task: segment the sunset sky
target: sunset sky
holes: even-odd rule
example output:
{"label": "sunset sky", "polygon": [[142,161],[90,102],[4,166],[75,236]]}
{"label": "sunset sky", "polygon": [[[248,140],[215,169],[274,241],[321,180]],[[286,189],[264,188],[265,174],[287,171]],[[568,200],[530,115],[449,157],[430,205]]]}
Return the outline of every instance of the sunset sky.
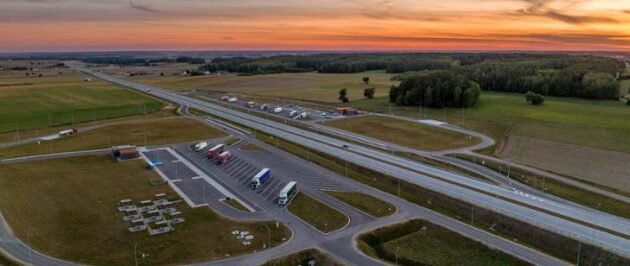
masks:
{"label": "sunset sky", "polygon": [[316,1],[287,0],[275,1],[155,0],[0,0],[0,52],[64,51],[141,50],[386,50],[630,50],[630,0],[442,0],[436,1],[418,0],[362,1],[358,0]]}

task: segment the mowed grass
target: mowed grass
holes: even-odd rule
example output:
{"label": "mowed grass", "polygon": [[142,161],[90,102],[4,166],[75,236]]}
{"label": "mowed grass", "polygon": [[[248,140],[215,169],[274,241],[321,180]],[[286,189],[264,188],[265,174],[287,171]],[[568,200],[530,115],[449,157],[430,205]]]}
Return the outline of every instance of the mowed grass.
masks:
{"label": "mowed grass", "polygon": [[338,91],[345,87],[348,91],[348,97],[352,100],[364,98],[362,77],[366,76],[370,77],[370,85],[376,88],[375,96],[384,96],[388,94],[390,86],[397,83],[397,81],[391,81],[392,74],[388,74],[383,71],[368,71],[368,72],[349,74],[321,74],[316,72],[300,73],[291,73],[243,76],[234,75],[185,77],[181,76],[145,76],[131,78],[135,81],[143,83],[152,84],[179,91],[209,91],[235,93],[266,96],[331,103],[338,102]]}
{"label": "mowed grass", "polygon": [[396,207],[389,203],[369,195],[363,193],[355,192],[329,191],[323,191],[327,194],[349,205],[374,217],[380,218],[392,215],[396,212]]}
{"label": "mowed grass", "polygon": [[[510,134],[617,151],[630,152],[630,139],[628,135],[630,128],[628,117],[630,117],[630,108],[619,101],[601,100],[589,100],[573,98],[551,97],[546,96],[544,104],[540,106],[533,106],[525,103],[524,94],[491,92],[484,91],[481,96],[477,105],[466,110],[445,108],[427,110],[427,118],[444,121],[473,129],[479,132],[488,134],[497,140],[501,140]],[[385,113],[390,112],[386,96],[376,99],[351,102],[352,105],[360,109]],[[392,112],[402,115],[413,117],[419,117],[418,107],[391,107]]]}
{"label": "mowed grass", "polygon": [[288,206],[288,211],[319,230],[320,231],[326,233],[338,230],[342,228],[349,223],[349,219],[346,215],[327,205],[301,192],[299,192],[293,199]]}
{"label": "mowed grass", "polygon": [[150,145],[161,145],[188,141],[222,137],[227,135],[223,132],[192,119],[173,117],[171,118],[162,118],[139,121],[135,121],[123,122],[118,124],[108,125],[73,136],[50,141],[46,141],[39,144],[30,144],[2,149],[0,149],[0,158],[27,156],[31,155],[83,150],[108,148],[113,146],[126,144],[139,146]]}
{"label": "mowed grass", "polygon": [[[267,228],[270,228],[272,245],[276,246],[291,236],[289,231],[284,225],[277,229],[274,222],[243,223],[226,219],[207,208],[190,208],[182,201],[175,206],[187,221],[176,226],[174,232],[156,236],[149,236],[148,232],[128,233],[129,223],[122,220],[122,214],[116,210],[119,200],[129,198],[135,201],[149,199],[158,193],[165,193],[170,196],[178,195],[167,185],[153,186],[148,181],[159,178],[155,172],[146,169],[144,161],[138,160],[123,162],[115,162],[108,156],[102,155],[49,160],[0,166],[0,210],[18,238],[30,244],[37,250],[51,256],[91,265],[134,265],[134,247],[137,243],[139,265],[182,264],[217,259],[260,250],[267,241]],[[248,230],[255,236],[251,246],[244,246],[230,234],[234,230]]]}
{"label": "mowed grass", "polygon": [[432,151],[450,149],[474,145],[480,143],[480,140],[476,138],[470,138],[466,135],[451,131],[425,125],[404,120],[381,116],[363,116],[325,121],[325,125],[349,131],[393,143],[417,149]]}
{"label": "mowed grass", "polygon": [[106,82],[92,76],[92,82],[83,82],[84,75],[77,72],[67,70],[59,74],[53,74],[41,77],[23,76],[22,71],[9,71],[18,73],[0,75],[0,132],[12,131],[22,129],[43,128],[60,125],[139,114],[146,112],[153,112],[162,108],[162,103],[157,100]]}
{"label": "mowed grass", "polygon": [[478,265],[482,266],[489,265],[529,265],[529,264],[500,251],[491,249],[480,243],[472,240],[447,229],[423,220],[412,220],[407,222],[382,228],[359,236],[359,248],[369,255],[394,263],[397,255],[399,265]]}

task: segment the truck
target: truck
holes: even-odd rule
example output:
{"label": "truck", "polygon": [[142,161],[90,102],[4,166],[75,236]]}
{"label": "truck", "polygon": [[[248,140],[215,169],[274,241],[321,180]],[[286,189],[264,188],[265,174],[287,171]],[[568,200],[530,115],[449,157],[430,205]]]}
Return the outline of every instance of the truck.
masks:
{"label": "truck", "polygon": [[287,205],[291,200],[297,193],[297,182],[293,181],[291,181],[283,187],[278,196],[278,204],[281,205]]}
{"label": "truck", "polygon": [[291,117],[295,117],[298,113],[298,112],[294,110],[290,112],[289,115]]}
{"label": "truck", "polygon": [[207,158],[210,159],[214,158],[215,156],[216,155],[222,153],[224,150],[224,144],[219,144],[207,150]]}
{"label": "truck", "polygon": [[230,152],[228,151],[224,151],[217,156],[218,158],[217,164],[223,164],[227,162],[231,159],[232,156]]}
{"label": "truck", "polygon": [[255,102],[251,101],[247,103],[247,107],[249,108],[253,108],[259,105]]}
{"label": "truck", "polygon": [[236,102],[238,99],[236,97],[232,97],[228,99],[228,102]]}
{"label": "truck", "polygon": [[229,100],[229,96],[221,96],[220,99],[222,101],[228,101]]}
{"label": "truck", "polygon": [[203,142],[200,142],[194,145],[193,151],[194,150],[196,152],[202,151],[204,149],[208,146],[208,143],[205,141],[201,141]]}
{"label": "truck", "polygon": [[292,118],[294,119],[303,120],[308,118],[308,114],[305,112],[304,112]]}
{"label": "truck", "polygon": [[271,176],[270,169],[268,168],[264,168],[255,175],[252,179],[250,185],[252,189],[256,189],[258,188],[268,180]]}
{"label": "truck", "polygon": [[269,104],[263,104],[260,106],[260,110],[261,110],[265,111],[269,109]]}
{"label": "truck", "polygon": [[70,129],[64,130],[59,132],[58,134],[60,137],[69,136],[70,136],[78,134],[78,128],[72,128]]}
{"label": "truck", "polygon": [[277,114],[277,113],[281,113],[283,110],[283,108],[281,107],[277,107],[272,111]]}

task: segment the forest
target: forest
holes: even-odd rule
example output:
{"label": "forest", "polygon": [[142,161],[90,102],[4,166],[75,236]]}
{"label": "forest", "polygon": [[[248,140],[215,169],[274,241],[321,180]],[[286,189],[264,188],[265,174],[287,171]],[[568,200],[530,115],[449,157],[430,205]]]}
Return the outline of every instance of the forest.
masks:
{"label": "forest", "polygon": [[210,63],[198,67],[200,71],[208,70],[212,71],[223,70],[248,75],[257,74],[317,71],[321,73],[354,73],[372,70],[383,70],[390,73],[422,72],[440,70],[451,72],[450,77],[463,77],[476,83],[482,90],[524,93],[530,91],[544,95],[574,97],[593,99],[615,99],[619,97],[619,76],[625,67],[624,63],[615,59],[588,55],[540,54],[518,53],[364,53],[362,54],[319,54],[296,56],[289,55],[253,58],[240,57],[224,58],[213,58]]}

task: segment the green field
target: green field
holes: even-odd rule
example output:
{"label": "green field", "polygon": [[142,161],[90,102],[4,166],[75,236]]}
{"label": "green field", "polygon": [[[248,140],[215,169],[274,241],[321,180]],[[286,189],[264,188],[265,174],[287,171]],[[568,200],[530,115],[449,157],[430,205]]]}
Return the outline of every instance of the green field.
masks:
{"label": "green field", "polygon": [[338,102],[338,92],[342,87],[347,89],[350,100],[362,99],[364,85],[361,78],[365,76],[370,77],[370,85],[376,88],[376,97],[388,95],[390,85],[398,83],[390,80],[393,75],[380,71],[371,71],[362,73],[350,74],[320,74],[315,72],[303,73],[275,74],[244,76],[231,75],[215,76],[197,76],[193,77],[173,76],[145,76],[131,78],[142,83],[153,84],[179,91],[205,91],[224,92],[265,96],[333,103]]}
{"label": "green field", "polygon": [[218,130],[191,119],[174,117],[170,118],[159,118],[146,120],[126,121],[119,123],[108,125],[73,136],[50,141],[46,141],[39,144],[30,144],[0,149],[0,158],[27,156],[31,155],[81,150],[108,148],[117,145],[126,145],[126,144],[139,146],[150,145],[161,145],[189,141],[222,137],[226,134]]}
{"label": "green field", "polygon": [[[168,185],[152,186],[148,180],[159,178],[155,172],[147,170],[142,160],[116,162],[105,155],[70,158],[0,166],[0,210],[17,236],[38,250],[48,255],[91,265],[134,265],[134,245],[137,245],[138,257],[140,265],[175,265],[224,258],[263,249],[263,245],[267,243],[267,228],[270,229],[272,246],[276,246],[290,237],[290,231],[285,227],[276,228],[275,222],[242,223],[226,219],[207,208],[189,208],[183,201],[175,204],[186,220],[183,224],[177,225],[174,232],[151,237],[147,232],[131,233],[127,231],[129,223],[122,220],[122,214],[116,210],[119,200],[129,198],[135,201],[152,198],[155,193],[165,193],[170,196],[177,195]],[[234,230],[248,230],[255,236],[251,246],[244,246],[230,234]]]}
{"label": "green field", "polygon": [[407,222],[382,228],[359,236],[359,248],[368,255],[385,260],[391,263],[397,261],[401,265],[518,265],[529,265],[529,264],[500,251],[488,248],[482,244],[444,228],[423,220],[412,220]]}
{"label": "green field", "polygon": [[290,203],[287,208],[289,212],[290,212],[312,226],[325,233],[331,232],[342,228],[349,223],[349,219],[346,215],[327,205],[301,192],[299,192]]}
{"label": "green field", "polygon": [[470,146],[480,143],[480,140],[476,138],[468,138],[468,136],[455,132],[404,120],[381,116],[371,116],[363,116],[325,121],[325,125],[334,127],[393,143],[413,148],[430,151],[442,150]]}
{"label": "green field", "polygon": [[374,217],[380,218],[390,216],[396,212],[396,207],[389,203],[369,195],[363,193],[355,192],[327,191],[323,191],[327,194],[345,203],[370,215]]}
{"label": "green field", "polygon": [[66,70],[59,74],[47,74],[42,77],[24,76],[22,71],[5,71],[0,74],[0,132],[37,128],[44,128],[59,125],[77,123],[84,121],[101,120],[116,117],[140,114],[145,113],[145,106],[147,112],[153,112],[162,108],[162,102],[111,84],[93,77],[91,82],[83,82],[84,75],[73,71]]}
{"label": "green field", "polygon": [[[499,141],[510,134],[611,150],[630,152],[630,139],[627,134],[630,130],[630,124],[627,119],[630,115],[630,108],[619,101],[595,100],[589,100],[573,98],[547,97],[543,105],[539,106],[533,106],[525,103],[524,95],[513,93],[483,92],[476,106],[464,110],[462,120],[462,109],[428,109],[427,118],[449,122],[471,128],[481,133],[485,132]],[[354,101],[351,105],[364,110],[388,113],[389,109],[386,96],[377,99]],[[392,111],[398,114],[414,117],[419,117],[418,107],[392,107]]]}

